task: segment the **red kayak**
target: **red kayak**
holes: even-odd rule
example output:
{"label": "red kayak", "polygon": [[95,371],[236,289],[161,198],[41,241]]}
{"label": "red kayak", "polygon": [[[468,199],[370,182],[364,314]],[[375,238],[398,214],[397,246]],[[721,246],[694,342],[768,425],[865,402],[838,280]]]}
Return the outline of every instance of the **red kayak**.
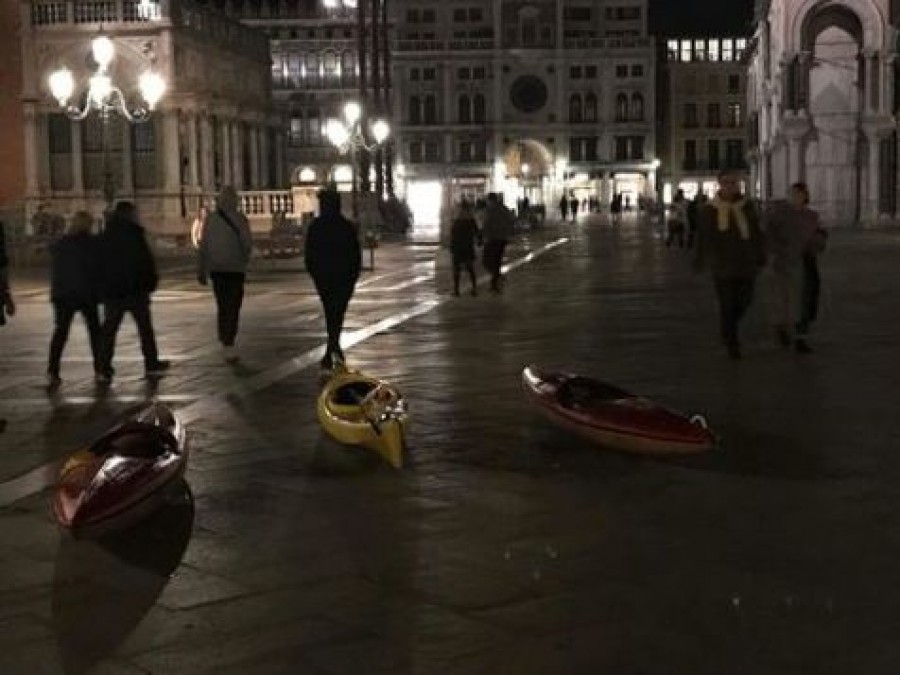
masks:
{"label": "red kayak", "polygon": [[148,515],[163,503],[166,488],[183,476],[188,456],[186,432],[174,413],[166,406],[154,403],[134,413],[87,448],[76,452],[63,466],[53,497],[52,508],[57,521],[78,536],[94,536],[125,527]]}
{"label": "red kayak", "polygon": [[713,449],[716,439],[701,416],[690,418],[666,408],[646,398],[640,397],[598,380],[566,373],[543,372],[530,365],[523,371],[523,385],[528,396],[551,421],[603,446],[628,452],[649,455],[680,455],[697,453]]}

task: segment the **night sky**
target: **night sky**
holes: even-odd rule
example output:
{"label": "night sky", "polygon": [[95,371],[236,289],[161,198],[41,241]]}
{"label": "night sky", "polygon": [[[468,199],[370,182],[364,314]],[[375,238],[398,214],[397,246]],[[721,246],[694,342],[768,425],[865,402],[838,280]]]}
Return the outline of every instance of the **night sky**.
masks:
{"label": "night sky", "polygon": [[683,35],[687,36],[725,34],[729,33],[736,34],[749,33],[752,19],[754,0],[650,0],[651,33],[658,36],[673,35]]}

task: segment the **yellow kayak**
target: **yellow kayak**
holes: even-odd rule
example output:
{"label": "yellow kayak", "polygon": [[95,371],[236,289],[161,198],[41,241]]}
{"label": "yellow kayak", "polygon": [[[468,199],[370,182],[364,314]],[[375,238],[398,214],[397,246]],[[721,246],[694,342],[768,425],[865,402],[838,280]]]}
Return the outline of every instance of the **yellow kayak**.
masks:
{"label": "yellow kayak", "polygon": [[376,452],[394,468],[402,468],[407,413],[405,401],[397,388],[385,382],[339,366],[324,385],[317,402],[318,418],[325,431],[339,442],[350,445],[360,445]]}

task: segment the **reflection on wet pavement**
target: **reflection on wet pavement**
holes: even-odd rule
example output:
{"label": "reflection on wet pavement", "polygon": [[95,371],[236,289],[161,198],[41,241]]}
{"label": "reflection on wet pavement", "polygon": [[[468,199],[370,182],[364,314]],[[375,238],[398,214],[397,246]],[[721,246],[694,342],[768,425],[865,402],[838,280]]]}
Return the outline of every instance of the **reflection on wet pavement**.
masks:
{"label": "reflection on wet pavement", "polygon": [[[347,351],[352,364],[399,385],[410,403],[410,464],[398,473],[359,449],[339,447],[322,435],[315,420],[316,372],[296,362],[322,342],[314,300],[287,274],[262,280],[247,304],[242,372],[225,367],[210,348],[211,302],[201,297],[157,309],[165,347],[185,356],[158,389],[191,415],[193,454],[188,476],[196,501],[191,539],[170,582],[94,546],[61,541],[46,515],[46,494],[27,494],[0,513],[0,673],[73,672],[98,658],[98,673],[506,674],[671,672],[699,674],[894,673],[899,660],[900,592],[894,582],[900,543],[896,360],[897,233],[836,231],[823,266],[827,302],[813,338],[817,353],[806,359],[776,348],[761,299],[746,323],[746,360],[732,364],[716,342],[715,301],[708,278],[692,276],[687,255],[663,247],[652,225],[631,219],[618,228],[596,219],[546,232],[543,244],[565,235],[571,241],[513,271],[502,296],[451,299],[435,292],[445,280],[388,290],[422,273],[418,251],[381,269],[349,316],[351,333],[433,301],[434,308],[388,327]],[[538,419],[521,393],[520,371],[528,362],[582,372],[710,420],[723,442],[716,452],[676,461],[634,457],[599,449]],[[67,453],[99,415],[106,419],[144,391],[126,361],[110,400],[92,412],[88,363],[73,363],[60,408],[29,403],[41,395],[29,374],[40,361],[46,314],[38,305],[25,307],[21,326],[38,346],[15,344],[1,377],[26,378],[0,390],[0,405],[18,449],[3,444],[0,472],[8,478]],[[124,630],[89,629],[58,595],[121,597],[121,583],[140,578],[130,599],[114,600]],[[63,633],[95,645],[84,658],[69,652]],[[92,572],[112,569],[113,589],[87,585]],[[55,583],[68,555],[67,583]]]}

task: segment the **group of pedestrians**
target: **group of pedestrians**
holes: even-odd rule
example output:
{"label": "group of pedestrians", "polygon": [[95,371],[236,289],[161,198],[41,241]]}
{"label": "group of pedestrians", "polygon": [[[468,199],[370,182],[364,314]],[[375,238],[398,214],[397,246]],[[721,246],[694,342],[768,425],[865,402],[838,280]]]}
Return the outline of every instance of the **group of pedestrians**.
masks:
{"label": "group of pedestrians", "polygon": [[775,206],[766,214],[763,223],[754,204],[741,193],[739,176],[726,170],[719,175],[719,190],[715,199],[697,210],[697,244],[694,266],[697,271],[707,267],[711,272],[719,304],[721,336],[724,345],[732,360],[742,357],[739,327],[753,301],[757,279],[768,263],[772,278],[773,318],[776,338],[782,346],[806,355],[812,351],[808,338],[809,329],[817,314],[820,284],[818,258],[825,246],[826,234],[819,224],[818,214],[809,207],[809,190],[803,182],[792,185],[789,202]]}
{"label": "group of pedestrians", "polygon": [[[158,275],[154,258],[133,202],[119,201],[107,219],[103,232],[98,236],[92,235],[93,218],[86,211],[76,213],[67,232],[51,246],[50,297],[54,314],[54,328],[51,340],[47,374],[49,386],[56,387],[61,383],[61,359],[74,317],[79,313],[83,318],[89,334],[96,381],[102,385],[111,382],[115,372],[113,364],[117,335],[125,314],[130,314],[137,326],[147,377],[161,376],[169,367],[169,362],[159,358],[150,309],[152,294],[158,286]],[[102,303],[103,319],[101,323],[99,307]]]}
{"label": "group of pedestrians", "polygon": [[473,297],[478,295],[477,280],[474,265],[476,257],[476,246],[483,246],[482,260],[485,268],[490,275],[490,290],[495,293],[502,293],[503,287],[502,266],[506,248],[514,233],[514,215],[503,203],[497,193],[490,193],[487,197],[486,204],[483,214],[483,226],[479,228],[474,209],[468,201],[461,202],[451,225],[450,242],[452,258],[454,295],[459,297],[461,276],[463,270],[467,271],[471,284],[470,292]]}

